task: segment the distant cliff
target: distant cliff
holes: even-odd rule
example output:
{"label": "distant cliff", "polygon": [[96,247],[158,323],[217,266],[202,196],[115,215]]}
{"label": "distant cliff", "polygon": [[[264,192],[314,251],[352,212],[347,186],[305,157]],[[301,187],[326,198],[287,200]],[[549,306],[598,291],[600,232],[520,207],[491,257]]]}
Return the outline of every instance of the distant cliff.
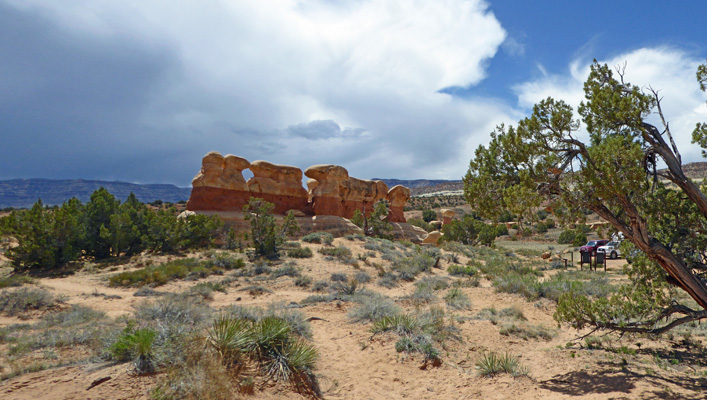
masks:
{"label": "distant cliff", "polygon": [[17,208],[30,208],[40,197],[45,205],[61,204],[74,196],[85,203],[89,200],[92,193],[102,186],[123,202],[132,191],[139,200],[146,203],[158,200],[175,203],[188,200],[192,188],[182,188],[169,184],[138,184],[116,181],[112,182],[106,181],[75,179],[77,180],[19,179],[0,181],[0,208],[12,207]]}

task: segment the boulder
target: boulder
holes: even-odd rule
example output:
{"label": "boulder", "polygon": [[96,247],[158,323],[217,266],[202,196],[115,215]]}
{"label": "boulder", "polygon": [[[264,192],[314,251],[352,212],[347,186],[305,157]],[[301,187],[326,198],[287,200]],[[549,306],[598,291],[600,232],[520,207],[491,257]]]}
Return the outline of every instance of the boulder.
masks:
{"label": "boulder", "polygon": [[391,222],[392,228],[390,232],[394,239],[399,240],[408,240],[414,243],[418,244],[422,243],[424,239],[428,236],[427,232],[421,228],[405,223],[395,222]]}
{"label": "boulder", "polygon": [[410,189],[401,185],[397,185],[389,190],[386,197],[389,203],[389,213],[387,218],[389,222],[406,222],[404,214],[404,207],[408,200],[410,199],[411,193]]}
{"label": "boulder", "polygon": [[443,235],[441,232],[437,231],[431,231],[425,238],[422,242],[424,244],[434,244],[436,245],[438,241]]}
{"label": "boulder", "polygon": [[541,257],[546,260],[551,258],[552,257],[552,253],[550,251],[546,251],[542,253]]}

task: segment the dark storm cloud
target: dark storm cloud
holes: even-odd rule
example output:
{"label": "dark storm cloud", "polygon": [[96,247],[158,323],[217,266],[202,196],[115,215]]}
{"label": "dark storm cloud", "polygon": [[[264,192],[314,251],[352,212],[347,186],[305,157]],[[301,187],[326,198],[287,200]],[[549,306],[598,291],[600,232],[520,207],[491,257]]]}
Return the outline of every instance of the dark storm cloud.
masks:
{"label": "dark storm cloud", "polygon": [[150,97],[155,95],[152,90],[162,77],[175,64],[174,55],[164,50],[145,47],[127,37],[118,36],[100,39],[68,33],[40,15],[22,11],[0,3],[0,132],[3,144],[0,149],[0,179],[19,177],[70,178],[91,176],[128,179],[139,175],[131,172],[146,158],[154,157],[155,144],[146,139],[146,128],[140,124],[141,114]]}

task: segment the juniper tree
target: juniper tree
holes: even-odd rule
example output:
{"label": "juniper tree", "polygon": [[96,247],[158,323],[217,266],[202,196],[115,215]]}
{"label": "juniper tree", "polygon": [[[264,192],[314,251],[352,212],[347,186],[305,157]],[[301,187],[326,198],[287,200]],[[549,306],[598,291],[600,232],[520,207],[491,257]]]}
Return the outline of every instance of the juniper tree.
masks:
{"label": "juniper tree", "polygon": [[[585,98],[576,111],[564,101],[547,98],[534,106],[532,115],[522,120],[515,126],[500,125],[491,135],[491,143],[477,149],[464,178],[466,198],[473,210],[484,217],[499,218],[504,211],[513,210],[517,193],[523,193],[524,203],[530,207],[543,203],[554,210],[562,223],[569,224],[584,220],[584,209],[591,210],[609,223],[613,232],[619,232],[644,255],[627,269],[631,282],[609,299],[594,301],[571,291],[560,298],[555,318],[579,328],[588,325],[598,329],[659,333],[686,322],[707,318],[707,288],[705,281],[707,246],[707,197],[697,184],[686,177],[682,167],[682,160],[662,108],[659,92],[651,88],[643,89],[624,81],[624,69],[612,69],[595,61],[584,85]],[[693,133],[693,142],[707,149],[707,124],[699,123]],[[703,92],[707,84],[707,65],[701,65],[696,75]],[[684,290],[697,303],[679,302],[676,290]],[[668,167],[663,170],[657,169],[661,163]]]}

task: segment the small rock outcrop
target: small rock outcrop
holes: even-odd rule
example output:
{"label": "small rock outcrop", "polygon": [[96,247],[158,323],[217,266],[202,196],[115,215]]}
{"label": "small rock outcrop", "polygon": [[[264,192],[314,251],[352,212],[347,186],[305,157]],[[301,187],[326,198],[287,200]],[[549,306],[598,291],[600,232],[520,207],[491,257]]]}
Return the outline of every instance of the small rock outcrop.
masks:
{"label": "small rock outcrop", "polygon": [[442,220],[442,225],[446,225],[452,222],[452,220],[456,214],[454,210],[448,209],[441,209],[440,211],[443,219]]}

